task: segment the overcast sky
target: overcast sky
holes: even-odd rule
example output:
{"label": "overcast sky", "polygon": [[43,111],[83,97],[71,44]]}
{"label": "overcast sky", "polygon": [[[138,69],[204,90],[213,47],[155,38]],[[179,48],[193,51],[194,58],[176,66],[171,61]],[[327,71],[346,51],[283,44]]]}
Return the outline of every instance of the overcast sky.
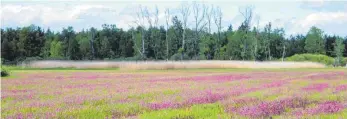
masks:
{"label": "overcast sky", "polygon": [[[92,27],[101,28],[101,24],[115,24],[121,28],[128,29],[131,24],[134,20],[134,16],[138,9],[139,5],[146,6],[151,10],[154,10],[155,6],[158,6],[159,12],[159,23],[164,25],[165,19],[164,12],[166,8],[169,8],[172,14],[180,17],[178,10],[180,5],[182,4],[182,1],[169,1],[165,0],[149,1],[140,0],[136,1],[128,0],[130,1],[82,1],[84,0],[76,1],[11,1],[1,0],[1,28],[12,27],[20,27],[32,24],[44,27],[45,29],[49,28],[55,31],[61,31],[63,27],[73,26],[76,31]],[[259,0],[208,0],[204,1],[198,1],[208,5],[220,6],[223,14],[222,26],[225,29],[231,24],[235,30],[240,25],[243,20],[243,18],[238,11],[246,6],[253,6],[255,15],[254,14],[253,25],[256,25],[259,18],[259,25],[261,28],[270,21],[274,27],[281,27],[285,29],[287,35],[301,33],[306,34],[309,28],[314,25],[324,30],[326,34],[347,36],[347,1],[292,1],[287,0],[277,1],[273,0],[269,1]],[[189,19],[189,23],[194,23],[193,19]],[[188,27],[193,27],[193,24]]]}

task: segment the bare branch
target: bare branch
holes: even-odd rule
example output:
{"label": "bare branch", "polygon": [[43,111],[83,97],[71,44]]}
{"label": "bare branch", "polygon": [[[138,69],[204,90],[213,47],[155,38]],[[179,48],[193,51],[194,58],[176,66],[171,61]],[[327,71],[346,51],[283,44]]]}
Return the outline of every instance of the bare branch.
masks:
{"label": "bare branch", "polygon": [[170,10],[168,9],[165,10],[165,15],[167,28],[168,30],[170,19]]}
{"label": "bare branch", "polygon": [[147,7],[145,7],[145,8],[142,12],[143,15],[147,20],[149,27],[152,27],[152,20],[151,16],[152,16]]}
{"label": "bare branch", "polygon": [[[185,39],[187,24],[188,18],[190,14],[190,6],[187,2],[186,4],[182,3],[181,6],[180,12],[181,12],[183,24],[183,28],[182,43],[182,49],[184,50],[185,43]],[[181,58],[182,60],[182,56],[183,56],[182,54]]]}
{"label": "bare branch", "polygon": [[154,13],[155,19],[154,21],[155,27],[158,27],[159,15],[159,11],[157,6],[156,4]]}
{"label": "bare branch", "polygon": [[187,2],[187,4],[182,3],[180,11],[181,12],[183,24],[184,28],[186,28],[188,19],[188,17],[190,14],[190,6]]}
{"label": "bare branch", "polygon": [[239,13],[243,16],[245,20],[244,19],[244,24],[248,30],[250,28],[253,15],[253,11],[254,7],[252,6],[247,6],[244,10],[243,12],[239,7]]}
{"label": "bare branch", "polygon": [[[195,21],[195,31],[198,33],[195,35],[198,35],[200,30],[199,30],[201,26],[202,28],[205,27],[206,24],[201,22],[204,22],[204,19],[206,14],[207,8],[204,4],[200,4],[196,2],[194,2],[193,5],[193,9]],[[202,23],[202,27],[201,25]],[[203,13],[200,13],[201,12]]]}
{"label": "bare branch", "polygon": [[222,17],[222,13],[220,7],[216,7],[215,9],[214,7],[214,21],[219,31],[222,29],[221,22]]}
{"label": "bare branch", "polygon": [[206,6],[206,15],[205,15],[207,19],[208,25],[208,32],[211,33],[211,17],[213,13],[213,5],[211,5],[211,7]]}

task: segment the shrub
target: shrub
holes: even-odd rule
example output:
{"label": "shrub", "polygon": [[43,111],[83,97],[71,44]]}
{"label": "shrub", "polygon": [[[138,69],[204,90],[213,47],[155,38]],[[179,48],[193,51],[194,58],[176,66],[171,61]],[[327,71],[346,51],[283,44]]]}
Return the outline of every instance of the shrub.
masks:
{"label": "shrub", "polygon": [[68,60],[66,58],[60,57],[47,57],[49,58],[45,58],[45,60]]}
{"label": "shrub", "polygon": [[[170,57],[170,60],[173,60],[178,61],[176,60],[181,60],[181,55],[183,54],[179,53],[177,53],[173,55]],[[189,60],[189,56],[185,54],[183,56],[183,60]]]}
{"label": "shrub", "polygon": [[294,55],[290,57],[285,58],[286,61],[308,61],[321,63],[327,65],[333,65],[334,63],[334,58],[324,55],[318,54],[297,54],[295,55]]}
{"label": "shrub", "polygon": [[141,55],[137,55],[132,57],[127,57],[113,58],[104,59],[104,60],[109,61],[135,61],[142,60],[143,59]]}
{"label": "shrub", "polygon": [[1,67],[1,77],[4,77],[9,76],[9,70],[6,69],[8,68]]}
{"label": "shrub", "polygon": [[347,57],[346,57],[344,58],[343,58],[342,62],[342,66],[346,66],[347,62]]}

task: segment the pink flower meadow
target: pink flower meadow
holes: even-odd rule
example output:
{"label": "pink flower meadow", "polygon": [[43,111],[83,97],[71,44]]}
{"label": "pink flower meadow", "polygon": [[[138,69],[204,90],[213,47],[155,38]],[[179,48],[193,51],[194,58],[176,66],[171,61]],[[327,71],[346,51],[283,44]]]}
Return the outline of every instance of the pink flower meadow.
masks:
{"label": "pink flower meadow", "polygon": [[[174,109],[178,112],[187,112],[187,114],[195,113],[194,109],[199,111],[204,110],[206,105],[208,110],[210,105],[219,105],[213,106],[213,110],[217,110],[219,115],[228,115],[225,117],[256,118],[270,118],[276,116],[283,118],[287,117],[300,118],[304,116],[312,117],[327,114],[334,114],[338,115],[345,111],[347,102],[347,93],[346,72],[339,70],[326,71],[322,72],[314,70],[307,71],[285,70],[277,70],[273,71],[269,69],[265,71],[259,70],[247,70],[243,71],[225,70],[211,71],[207,70],[185,71],[178,70],[156,71],[151,72],[145,71],[86,71],[80,70],[71,72],[53,71],[31,71],[18,73],[19,77],[2,80],[1,96],[2,104],[2,118],[6,119],[11,118],[21,119],[34,118],[82,118],[87,114],[93,114],[107,118],[141,118],[144,113],[157,113],[162,111],[167,112]],[[213,111],[207,111],[211,113],[218,113]]]}

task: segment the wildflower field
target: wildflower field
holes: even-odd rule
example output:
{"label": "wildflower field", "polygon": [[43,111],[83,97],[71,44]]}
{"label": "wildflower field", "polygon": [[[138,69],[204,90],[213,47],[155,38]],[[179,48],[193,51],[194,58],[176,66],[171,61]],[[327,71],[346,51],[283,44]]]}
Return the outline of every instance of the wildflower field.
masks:
{"label": "wildflower field", "polygon": [[12,71],[12,76],[1,79],[1,118],[63,118],[105,118],[158,119],[194,119],[207,118],[211,119],[238,118],[338,118],[347,118],[347,69],[185,69],[183,70],[146,70],[134,71],[112,70],[20,70]]}

